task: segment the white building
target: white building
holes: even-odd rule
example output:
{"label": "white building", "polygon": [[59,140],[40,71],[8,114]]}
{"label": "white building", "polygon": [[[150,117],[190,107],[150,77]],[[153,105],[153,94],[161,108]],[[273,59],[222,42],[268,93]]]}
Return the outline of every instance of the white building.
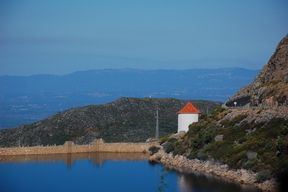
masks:
{"label": "white building", "polygon": [[189,102],[183,109],[178,112],[178,133],[182,131],[188,132],[187,131],[189,130],[189,125],[195,122],[198,122],[198,118],[200,113],[202,113],[201,111],[196,108],[193,104]]}

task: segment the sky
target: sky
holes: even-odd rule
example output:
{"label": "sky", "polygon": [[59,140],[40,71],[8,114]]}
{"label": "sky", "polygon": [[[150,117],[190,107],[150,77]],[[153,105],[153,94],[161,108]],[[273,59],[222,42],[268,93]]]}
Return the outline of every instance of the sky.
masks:
{"label": "sky", "polygon": [[84,70],[129,68],[140,69],[173,69],[182,70],[198,68],[227,68],[236,67],[250,69],[261,69],[273,54],[278,43],[288,32],[287,16],[288,0],[204,0],[112,0],[51,0],[47,1],[31,0],[0,0],[0,75],[18,75],[25,76],[37,74],[50,74],[61,75]]}

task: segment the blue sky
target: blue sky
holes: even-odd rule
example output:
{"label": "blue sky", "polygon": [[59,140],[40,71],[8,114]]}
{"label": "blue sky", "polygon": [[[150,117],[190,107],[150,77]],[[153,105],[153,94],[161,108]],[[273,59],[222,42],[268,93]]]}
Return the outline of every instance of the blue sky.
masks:
{"label": "blue sky", "polygon": [[77,0],[51,0],[47,1],[31,0],[0,0],[0,75],[66,74],[82,70],[116,68],[156,69],[176,69],[180,70],[196,68],[217,68],[238,67],[252,69],[260,69],[266,64],[273,53],[277,44],[288,32],[287,17],[288,0],[239,0],[234,1],[228,0],[179,0]]}

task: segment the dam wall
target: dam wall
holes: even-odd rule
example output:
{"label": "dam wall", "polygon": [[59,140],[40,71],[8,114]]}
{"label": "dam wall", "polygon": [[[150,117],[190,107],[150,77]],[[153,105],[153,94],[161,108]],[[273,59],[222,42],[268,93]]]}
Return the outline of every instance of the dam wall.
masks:
{"label": "dam wall", "polygon": [[97,152],[131,152],[144,153],[149,152],[149,148],[154,145],[158,145],[159,144],[151,143],[106,143],[101,139],[95,139],[91,144],[87,145],[76,145],[71,141],[67,141],[63,144],[65,145],[55,146],[46,146],[24,147],[4,148],[0,148],[0,156],[13,155],[27,155],[48,154],[61,154],[74,153]]}

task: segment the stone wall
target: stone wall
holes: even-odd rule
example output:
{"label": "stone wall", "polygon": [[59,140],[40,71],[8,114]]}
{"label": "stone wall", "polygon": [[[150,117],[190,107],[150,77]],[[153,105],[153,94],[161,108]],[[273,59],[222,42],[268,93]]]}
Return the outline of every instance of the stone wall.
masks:
{"label": "stone wall", "polygon": [[154,145],[158,145],[157,144],[149,143],[106,143],[101,139],[97,139],[99,140],[95,140],[89,145],[76,145],[71,141],[67,141],[64,145],[58,146],[43,146],[27,147],[5,148],[0,148],[0,156],[11,155],[26,155],[47,154],[60,154],[73,153],[96,152],[138,152],[145,153],[149,151],[150,146]]}

